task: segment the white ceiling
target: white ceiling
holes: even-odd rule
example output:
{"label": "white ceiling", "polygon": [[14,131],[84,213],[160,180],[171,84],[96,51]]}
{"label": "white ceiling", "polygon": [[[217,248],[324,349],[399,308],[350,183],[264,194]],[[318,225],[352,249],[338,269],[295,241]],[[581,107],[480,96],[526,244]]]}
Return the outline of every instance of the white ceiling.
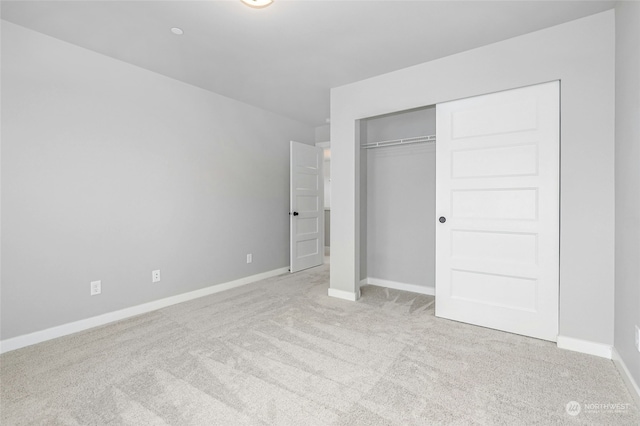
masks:
{"label": "white ceiling", "polygon": [[[266,9],[251,9],[237,0],[193,1],[2,1],[1,12],[3,19],[182,81],[298,120],[314,126],[323,125],[329,114],[329,89],[586,16],[612,8],[612,1],[377,1],[363,0],[345,1],[277,0]],[[170,31],[171,26],[184,29],[184,36],[175,36]]]}

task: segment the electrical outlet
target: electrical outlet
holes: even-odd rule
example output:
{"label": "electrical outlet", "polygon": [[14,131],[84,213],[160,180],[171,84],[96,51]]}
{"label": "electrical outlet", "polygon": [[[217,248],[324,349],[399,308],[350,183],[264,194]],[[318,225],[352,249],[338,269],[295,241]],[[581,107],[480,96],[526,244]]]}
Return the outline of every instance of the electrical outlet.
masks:
{"label": "electrical outlet", "polygon": [[152,282],[154,283],[159,282],[161,278],[160,277],[160,270],[156,270],[152,271]]}
{"label": "electrical outlet", "polygon": [[99,280],[97,281],[92,281],[90,284],[90,292],[91,296],[101,294],[101,281]]}
{"label": "electrical outlet", "polygon": [[635,327],[635,344],[636,348],[640,353],[640,328],[637,324]]}
{"label": "electrical outlet", "polygon": [[246,262],[247,264],[252,263],[252,254],[250,253],[251,254],[247,254],[246,258]]}

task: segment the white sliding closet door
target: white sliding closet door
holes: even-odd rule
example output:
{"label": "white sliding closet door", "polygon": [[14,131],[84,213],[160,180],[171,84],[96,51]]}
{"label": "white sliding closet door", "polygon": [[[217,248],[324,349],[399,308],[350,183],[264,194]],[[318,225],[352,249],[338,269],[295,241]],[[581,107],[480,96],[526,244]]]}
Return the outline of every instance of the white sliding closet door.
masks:
{"label": "white sliding closet door", "polygon": [[436,316],[552,341],[557,341],[558,330],[559,256],[559,82],[551,82],[437,105],[436,194]]}

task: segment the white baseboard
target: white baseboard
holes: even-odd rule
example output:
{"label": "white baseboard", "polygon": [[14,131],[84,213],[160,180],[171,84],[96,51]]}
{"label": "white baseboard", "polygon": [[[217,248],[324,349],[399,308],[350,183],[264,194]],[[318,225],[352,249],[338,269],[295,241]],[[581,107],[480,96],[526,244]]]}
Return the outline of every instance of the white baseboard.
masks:
{"label": "white baseboard", "polygon": [[361,281],[361,285],[371,285],[405,291],[422,294],[429,295],[435,295],[435,289],[432,287],[419,286],[419,285],[404,283],[381,279],[369,277]]}
{"label": "white baseboard", "polygon": [[238,287],[286,273],[290,270],[288,266],[232,281],[211,286],[201,289],[154,301],[112,312],[39,331],[7,339],[0,341],[0,354],[53,339],[135,316],[187,301]]}
{"label": "white baseboard", "polygon": [[360,297],[360,292],[351,292],[329,288],[328,291],[328,295],[331,297],[337,298],[350,301],[357,301]]}
{"label": "white baseboard", "polygon": [[612,351],[612,359],[618,370],[623,380],[627,386],[631,395],[634,399],[637,405],[640,407],[640,386],[634,379],[629,370],[617,351],[614,347]]}
{"label": "white baseboard", "polygon": [[563,349],[584,353],[608,359],[612,359],[612,346],[604,344],[563,336],[558,336],[557,341],[557,347]]}

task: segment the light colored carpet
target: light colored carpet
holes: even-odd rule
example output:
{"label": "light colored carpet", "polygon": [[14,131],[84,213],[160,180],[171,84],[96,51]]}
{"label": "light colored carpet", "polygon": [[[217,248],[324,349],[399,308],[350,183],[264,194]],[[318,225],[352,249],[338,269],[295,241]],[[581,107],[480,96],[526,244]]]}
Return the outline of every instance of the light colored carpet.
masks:
{"label": "light colored carpet", "polygon": [[[363,288],[361,301],[354,303],[327,297],[328,265],[292,275],[286,275],[185,303],[103,327],[1,355],[1,421],[3,425],[221,425],[250,424],[289,425],[363,425],[410,424],[505,425],[564,424],[640,425],[640,413],[611,361],[558,349],[551,343],[435,318],[433,297],[368,286]],[[566,414],[565,405],[572,400],[583,405],[577,417]],[[584,404],[627,404],[617,412]]]}

